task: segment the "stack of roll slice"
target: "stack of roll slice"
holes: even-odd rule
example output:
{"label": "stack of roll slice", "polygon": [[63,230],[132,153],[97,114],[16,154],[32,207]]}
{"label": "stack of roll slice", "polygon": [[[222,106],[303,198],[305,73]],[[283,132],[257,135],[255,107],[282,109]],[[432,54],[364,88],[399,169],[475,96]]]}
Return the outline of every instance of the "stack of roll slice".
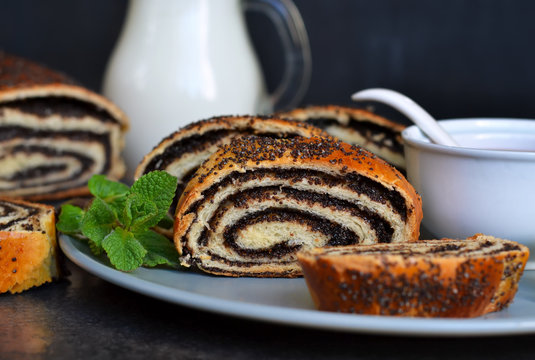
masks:
{"label": "stack of roll slice", "polygon": [[125,114],[112,103],[103,97],[79,85],[67,77],[30,61],[0,52],[0,196],[17,197],[36,200],[49,200],[88,194],[87,183],[90,177],[95,174],[104,174],[115,180],[120,179],[126,170],[121,156],[121,152],[124,144],[124,133],[129,125]]}
{"label": "stack of roll slice", "polygon": [[[301,122],[287,120],[271,117],[247,116],[221,116],[195,122],[175,132],[164,139],[148,154],[144,158],[138,166],[135,173],[136,179],[149,172],[156,170],[163,170],[178,178],[178,186],[175,200],[171,207],[171,216],[174,215],[176,204],[181,195],[184,188],[202,163],[218,150],[221,145],[228,144],[239,137],[249,135],[272,138],[284,138],[322,136],[329,136],[318,128]],[[156,229],[170,238],[172,237],[172,225],[166,228],[162,225]]]}
{"label": "stack of roll slice", "polygon": [[197,171],[185,188],[176,209],[174,239],[183,265],[196,267],[210,273],[229,276],[292,277],[303,275],[296,256],[297,251],[319,247],[361,244],[409,242],[418,240],[420,222],[422,217],[421,200],[412,187],[396,169],[366,150],[326,137],[279,139],[252,136],[234,139],[231,143],[220,147]]}

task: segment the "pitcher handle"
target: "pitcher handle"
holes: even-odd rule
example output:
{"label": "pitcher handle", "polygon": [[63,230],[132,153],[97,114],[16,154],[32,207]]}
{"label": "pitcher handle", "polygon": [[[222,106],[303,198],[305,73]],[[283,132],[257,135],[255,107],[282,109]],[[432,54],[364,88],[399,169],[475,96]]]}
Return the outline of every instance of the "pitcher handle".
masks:
{"label": "pitcher handle", "polygon": [[245,10],[261,11],[266,14],[274,24],[281,39],[285,52],[285,68],[281,81],[274,91],[270,96],[271,103],[275,109],[280,110],[292,108],[296,106],[303,98],[308,88],[310,81],[312,65],[310,47],[307,32],[303,20],[299,11],[295,5],[291,0],[249,0],[244,2]]}

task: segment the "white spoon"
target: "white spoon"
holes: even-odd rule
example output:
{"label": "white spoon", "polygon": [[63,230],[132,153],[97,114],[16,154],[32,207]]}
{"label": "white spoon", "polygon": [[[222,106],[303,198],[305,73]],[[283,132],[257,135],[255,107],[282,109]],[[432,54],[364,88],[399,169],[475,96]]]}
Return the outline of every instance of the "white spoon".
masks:
{"label": "white spoon", "polygon": [[415,102],[406,96],[398,92],[392,90],[379,88],[373,88],[360,91],[352,95],[352,100],[357,101],[377,101],[391,106],[401,112],[416,124],[420,129],[424,133],[436,144],[450,146],[459,146],[457,142],[449,135],[431,115]]}

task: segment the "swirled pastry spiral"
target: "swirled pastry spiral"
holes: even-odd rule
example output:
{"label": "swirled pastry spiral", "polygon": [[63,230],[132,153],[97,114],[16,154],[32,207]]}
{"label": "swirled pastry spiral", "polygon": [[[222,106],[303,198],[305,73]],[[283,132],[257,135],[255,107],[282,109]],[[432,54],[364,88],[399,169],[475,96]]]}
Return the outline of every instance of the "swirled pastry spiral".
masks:
{"label": "swirled pastry spiral", "polygon": [[125,167],[120,153],[124,144],[124,132],[128,126],[126,116],[116,106],[101,96],[84,88],[65,76],[23,59],[0,52],[0,196],[17,197],[36,200],[64,198],[88,193],[86,185],[90,177],[95,174],[104,174],[116,180],[123,176]]}
{"label": "swirled pastry spiral", "polygon": [[[289,138],[297,136],[309,137],[314,136],[328,135],[318,128],[304,123],[268,117],[250,116],[221,116],[193,123],[175,132],[164,139],[148,154],[144,158],[137,168],[135,174],[136,179],[153,170],[164,170],[178,178],[178,183],[176,199],[171,208],[174,214],[176,203],[186,185],[200,165],[223,144],[227,144],[237,137],[247,135],[255,135],[264,137],[283,138]],[[166,229],[161,227],[157,229],[170,238],[172,237],[172,228]]]}
{"label": "swirled pastry spiral", "polygon": [[34,286],[38,286],[53,279],[58,276],[57,252],[54,208],[51,206],[18,200],[0,199],[0,293],[8,292],[15,293],[20,292]]}
{"label": "swirled pastry spiral", "polygon": [[180,200],[176,211],[174,240],[184,266],[193,265],[207,272],[231,276],[282,277],[301,276],[301,271],[296,258],[296,251],[317,247],[356,244],[386,243],[418,240],[422,212],[420,198],[399,171],[367,151],[330,138],[309,138],[277,139],[253,137],[242,137],[221,148],[203,164],[188,184]]}
{"label": "swirled pastry spiral", "polygon": [[405,164],[401,132],[406,126],[393,122],[383,117],[363,109],[341,106],[332,105],[318,106],[299,108],[286,112],[277,114],[281,117],[296,120],[304,121],[323,129],[331,135],[351,144],[358,145],[374,153],[399,169],[405,169]]}
{"label": "swirled pastry spiral", "polygon": [[513,300],[529,254],[527,247],[514,242],[479,234],[465,240],[426,240],[413,243],[383,244],[316,249],[300,252],[298,257],[314,302],[320,310],[363,314],[432,317],[474,317],[503,309]]}

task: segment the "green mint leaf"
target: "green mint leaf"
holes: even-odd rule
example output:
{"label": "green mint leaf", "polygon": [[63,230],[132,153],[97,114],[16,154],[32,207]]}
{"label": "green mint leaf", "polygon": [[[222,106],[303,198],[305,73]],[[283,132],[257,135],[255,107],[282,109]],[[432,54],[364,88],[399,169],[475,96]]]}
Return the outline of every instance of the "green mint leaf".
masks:
{"label": "green mint leaf", "polygon": [[157,205],[153,202],[145,199],[140,195],[135,193],[129,196],[126,202],[125,209],[130,215],[132,220],[128,227],[128,229],[134,233],[139,233],[147,231],[152,227],[158,224],[159,220],[159,213]]}
{"label": "green mint leaf", "polygon": [[132,194],[129,194],[123,198],[122,202],[122,206],[117,213],[117,216],[119,221],[122,225],[124,229],[129,229],[133,219],[132,217],[132,213],[131,208],[128,204],[129,202],[129,198],[132,197]]}
{"label": "green mint leaf", "polygon": [[177,268],[179,265],[178,253],[173,243],[164,236],[153,231],[149,231],[139,234],[135,234],[135,236],[147,251],[143,263],[144,266],[153,267],[159,265],[168,265],[172,267]]}
{"label": "green mint leaf", "polygon": [[81,231],[81,223],[85,213],[82,209],[76,206],[69,204],[64,204],[61,208],[61,212],[59,216],[58,221],[56,225],[57,229],[65,234],[74,235],[78,235]]}
{"label": "green mint leaf", "polygon": [[107,199],[123,195],[129,191],[129,187],[125,184],[107,179],[104,175],[95,175],[88,181],[88,187],[92,195],[93,195],[102,199]]}
{"label": "green mint leaf", "polygon": [[107,179],[104,175],[95,175],[88,181],[88,187],[90,191],[94,196],[103,200],[117,213],[120,213],[124,205],[125,197],[129,190],[129,187],[125,184]]}
{"label": "green mint leaf", "polygon": [[167,214],[168,211],[174,197],[177,185],[177,178],[164,171],[152,171],[139,178],[132,186],[129,193],[135,193],[140,195],[147,201],[153,202],[157,208],[157,221],[154,225]]}
{"label": "green mint leaf", "polygon": [[102,246],[106,252],[112,264],[118,269],[124,271],[131,271],[137,268],[143,264],[143,260],[147,252],[143,246],[134,236],[131,232],[126,231],[119,227],[117,227],[107,236],[102,240]]}
{"label": "green mint leaf", "polygon": [[83,219],[81,226],[82,233],[94,243],[94,247],[97,249],[101,247],[103,239],[110,234],[117,223],[117,219],[114,212],[105,202],[105,201],[99,198],[94,198]]}

